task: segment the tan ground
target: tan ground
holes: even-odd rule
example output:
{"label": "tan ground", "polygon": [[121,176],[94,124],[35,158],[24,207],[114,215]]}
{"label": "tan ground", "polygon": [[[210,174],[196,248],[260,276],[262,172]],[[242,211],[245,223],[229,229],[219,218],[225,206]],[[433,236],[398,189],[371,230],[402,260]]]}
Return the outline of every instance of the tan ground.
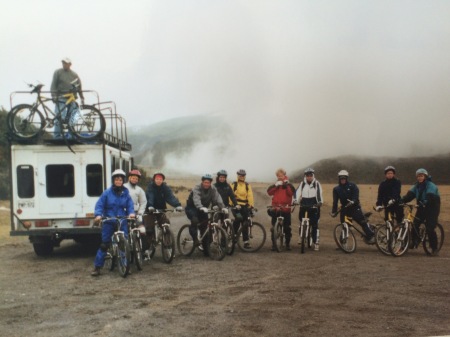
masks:
{"label": "tan ground", "polygon": [[[447,239],[438,258],[426,257],[421,247],[400,258],[384,256],[373,246],[366,246],[359,237],[355,254],[348,255],[337,250],[331,234],[336,220],[329,216],[332,186],[324,185],[326,204],[322,210],[320,251],[300,254],[297,246],[290,252],[271,253],[269,240],[259,253],[247,254],[238,251],[218,263],[196,252],[189,259],[177,256],[170,265],[163,264],[158,250],[154,260],[141,272],[134,271],[127,279],[122,279],[117,272],[104,272],[100,278],[94,279],[90,275],[95,252],[85,250],[83,246],[66,241],[50,258],[37,258],[26,238],[9,238],[9,213],[0,208],[0,258],[2,270],[0,277],[0,336],[7,336],[228,336],[426,336],[450,334],[450,271],[449,254],[450,186],[440,187],[442,198],[441,222],[444,226]],[[266,184],[258,184],[255,191],[259,212],[256,219],[270,229],[269,220],[264,210],[270,199],[265,195]],[[377,186],[361,185],[361,197],[365,210],[369,211],[376,197]],[[171,218],[175,233],[186,220],[185,215]],[[296,243],[298,223],[295,219],[293,227],[294,239]],[[0,207],[9,206],[2,201]],[[180,193],[180,200],[187,198]]]}

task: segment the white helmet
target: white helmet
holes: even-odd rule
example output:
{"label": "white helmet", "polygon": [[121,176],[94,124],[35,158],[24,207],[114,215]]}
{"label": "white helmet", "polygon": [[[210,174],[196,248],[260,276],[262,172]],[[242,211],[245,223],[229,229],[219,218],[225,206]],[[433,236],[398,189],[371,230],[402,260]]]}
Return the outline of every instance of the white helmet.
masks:
{"label": "white helmet", "polygon": [[342,170],[338,172],[338,177],[348,177],[349,175],[348,171],[344,170]]}
{"label": "white helmet", "polygon": [[113,181],[116,176],[120,176],[124,179],[122,180],[125,181],[126,175],[126,174],[123,170],[119,169],[116,169],[112,174],[111,176]]}

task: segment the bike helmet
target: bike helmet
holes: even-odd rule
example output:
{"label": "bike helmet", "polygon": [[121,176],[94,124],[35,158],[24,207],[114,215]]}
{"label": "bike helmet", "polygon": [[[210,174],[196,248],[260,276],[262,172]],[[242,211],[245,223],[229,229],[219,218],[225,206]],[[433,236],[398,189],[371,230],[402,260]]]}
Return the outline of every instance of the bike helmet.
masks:
{"label": "bike helmet", "polygon": [[219,176],[223,176],[227,177],[227,175],[228,175],[226,170],[223,169],[217,172],[217,174],[218,178]]}
{"label": "bike helmet", "polygon": [[154,172],[153,179],[154,181],[157,176],[161,176],[163,180],[165,180],[165,176],[164,174],[160,172],[156,172],[155,174]]}
{"label": "bike helmet", "polygon": [[141,176],[141,174],[139,170],[135,169],[132,170],[128,172],[128,177],[132,176],[136,176],[140,178]]}
{"label": "bike helmet", "polygon": [[348,178],[349,175],[348,171],[344,170],[342,170],[338,172],[338,177],[341,178],[341,177]]}
{"label": "bike helmet", "polygon": [[387,166],[384,170],[385,175],[388,171],[392,171],[395,175],[396,171],[395,167],[391,166]]}
{"label": "bike helmet", "polygon": [[201,179],[202,181],[207,180],[213,181],[211,180],[213,180],[213,176],[212,178],[211,174],[207,173],[203,175]]}
{"label": "bike helmet", "polygon": [[123,181],[125,181],[126,175],[124,171],[120,169],[116,169],[112,174],[113,175],[111,175],[113,182],[115,177],[120,176],[122,177]]}
{"label": "bike helmet", "polygon": [[416,172],[416,176],[420,174],[423,174],[427,176],[428,177],[429,175],[427,171],[428,170],[426,170],[423,168],[419,168]]}
{"label": "bike helmet", "polygon": [[238,174],[236,175],[246,176],[246,171],[244,169],[239,169],[236,173]]}
{"label": "bike helmet", "polygon": [[309,168],[305,169],[304,173],[305,175],[310,174],[314,174],[315,172],[313,168]]}

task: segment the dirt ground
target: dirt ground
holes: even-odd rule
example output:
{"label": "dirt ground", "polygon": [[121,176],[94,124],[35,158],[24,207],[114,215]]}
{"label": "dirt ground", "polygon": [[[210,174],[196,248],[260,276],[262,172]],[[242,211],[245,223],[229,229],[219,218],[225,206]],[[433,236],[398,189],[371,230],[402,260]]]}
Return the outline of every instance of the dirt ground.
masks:
{"label": "dirt ground", "polygon": [[[336,221],[329,216],[331,200],[331,186],[324,185],[326,203],[323,208],[320,226],[320,252],[308,251],[303,255],[296,244],[298,235],[297,209],[293,220],[293,250],[289,252],[275,253],[270,250],[270,239],[259,252],[250,254],[239,251],[219,262],[210,259],[197,252],[187,259],[178,255],[170,265],[163,263],[159,250],[151,263],[140,272],[133,268],[133,274],[123,280],[117,272],[103,271],[100,278],[90,277],[95,252],[70,241],[65,242],[48,258],[37,258],[26,237],[12,238],[4,234],[9,231],[8,212],[0,208],[1,223],[0,264],[0,336],[78,336],[286,336],[430,336],[450,334],[450,296],[449,201],[450,187],[441,187],[443,205],[440,219],[445,229],[446,240],[439,257],[427,257],[422,248],[408,252],[405,256],[398,258],[381,255],[375,246],[366,246],[359,237],[357,252],[349,255],[337,250],[331,233]],[[264,224],[269,234],[270,223],[264,207],[270,203],[263,186],[256,188],[257,207],[261,210],[255,219]],[[376,196],[376,186],[360,186],[363,204],[368,211]],[[184,215],[172,217],[172,227],[175,233],[186,220]],[[373,220],[381,220],[375,214]]]}

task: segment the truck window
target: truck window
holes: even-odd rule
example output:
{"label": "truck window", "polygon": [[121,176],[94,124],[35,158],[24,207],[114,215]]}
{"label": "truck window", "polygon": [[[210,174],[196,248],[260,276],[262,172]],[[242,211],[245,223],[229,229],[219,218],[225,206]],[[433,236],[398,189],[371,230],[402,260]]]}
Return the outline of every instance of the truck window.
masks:
{"label": "truck window", "polygon": [[90,164],[86,166],[86,185],[87,195],[90,196],[99,196],[102,194],[103,190],[103,174],[102,165],[98,164]]}
{"label": "truck window", "polygon": [[48,197],[73,197],[75,193],[74,182],[74,165],[65,164],[63,165],[46,165],[46,191]]}
{"label": "truck window", "polygon": [[35,194],[34,183],[34,171],[33,166],[29,165],[19,165],[16,170],[17,178],[17,189],[19,198],[33,198]]}

